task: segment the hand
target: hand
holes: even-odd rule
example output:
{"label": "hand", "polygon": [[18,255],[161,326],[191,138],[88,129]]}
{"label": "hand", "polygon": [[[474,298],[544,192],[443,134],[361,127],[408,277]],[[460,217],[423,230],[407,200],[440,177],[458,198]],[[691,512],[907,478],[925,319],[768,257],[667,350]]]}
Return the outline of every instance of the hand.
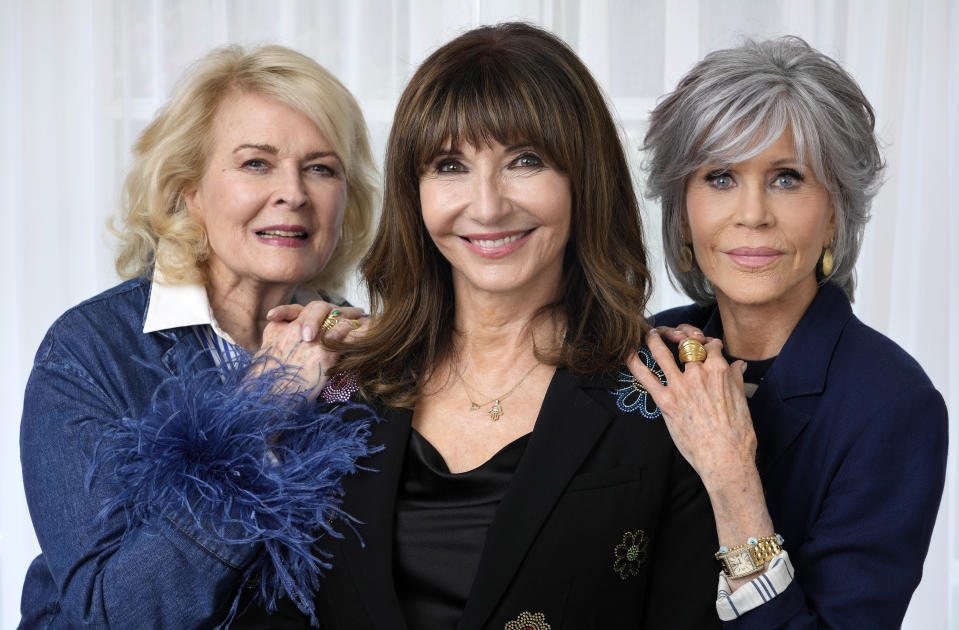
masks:
{"label": "hand", "polygon": [[[266,315],[269,322],[264,330],[259,356],[270,356],[285,367],[297,369],[298,382],[285,384],[285,388],[293,388],[298,391],[305,389],[309,398],[316,398],[328,379],[326,371],[338,361],[339,354],[328,349],[323,341],[350,339],[364,324],[367,319],[361,309],[354,307],[341,307],[321,301],[314,301],[305,306],[299,305],[285,305],[274,308]],[[322,325],[333,310],[339,310],[336,326],[327,331],[322,330]],[[271,362],[265,362],[262,369],[269,369]]]}
{"label": "hand", "polygon": [[[696,328],[683,324],[676,328],[653,329],[647,337],[647,344],[653,357],[667,378],[668,386],[663,386],[635,353],[627,361],[630,371],[652,396],[661,410],[668,430],[680,452],[699,474],[707,488],[733,480],[750,468],[755,469],[756,439],[743,388],[744,362],[727,363],[722,355],[722,340],[706,337]],[[702,363],[687,363],[681,371],[663,340],[664,336],[673,342],[691,337],[703,342],[708,358]]]}
{"label": "hand", "polygon": [[680,324],[676,327],[659,326],[653,329],[665,339],[676,344],[687,338],[692,338],[697,340],[704,344],[707,342],[707,338],[701,330],[689,324]]}
{"label": "hand", "polygon": [[[318,300],[305,306],[297,304],[281,305],[270,310],[267,315],[267,319],[271,322],[294,322],[298,324],[302,340],[309,342],[314,341],[320,332],[324,338],[351,340],[363,335],[357,331],[365,331],[369,323],[369,318],[362,309],[355,307],[341,307]],[[321,328],[326,319],[333,310],[339,310],[336,327],[324,332]]]}
{"label": "hand", "polygon": [[[700,476],[708,492],[716,523],[719,543],[731,547],[742,544],[749,538],[771,535],[775,530],[766,506],[764,493],[755,460],[757,441],[743,388],[744,361],[737,361],[730,365],[722,355],[722,340],[704,336],[700,330],[684,323],[675,328],[660,327],[651,331],[647,338],[648,349],[668,380],[665,387],[636,354],[631,354],[627,362],[630,371],[652,396],[662,412],[665,424],[679,451]],[[705,362],[688,362],[681,371],[662,338],[677,342],[690,337],[702,342],[708,354]],[[727,581],[733,591],[754,579],[755,575]]]}

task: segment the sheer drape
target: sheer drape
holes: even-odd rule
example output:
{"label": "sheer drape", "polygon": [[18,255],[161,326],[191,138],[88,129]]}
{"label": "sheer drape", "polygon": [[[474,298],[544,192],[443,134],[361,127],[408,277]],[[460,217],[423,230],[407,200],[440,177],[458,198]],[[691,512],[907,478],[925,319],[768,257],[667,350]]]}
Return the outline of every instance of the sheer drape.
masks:
{"label": "sheer drape", "polygon": [[[876,109],[888,160],[887,183],[876,200],[859,269],[856,312],[867,322],[895,339],[919,360],[949,402],[959,400],[959,338],[950,328],[959,318],[959,250],[949,251],[952,238],[959,239],[959,196],[952,182],[959,171],[959,37],[959,3],[941,0],[911,2],[707,0],[447,0],[443,2],[366,0],[334,1],[280,0],[268,3],[239,0],[7,0],[0,3],[0,150],[3,156],[0,180],[7,239],[0,251],[6,307],[0,310],[0,406],[2,413],[0,472],[0,627],[16,627],[23,571],[38,551],[23,498],[17,445],[22,393],[36,347],[49,324],[69,306],[115,283],[111,243],[104,226],[116,203],[131,144],[188,63],[212,47],[226,43],[283,43],[311,55],[342,79],[357,96],[366,113],[378,156],[382,154],[397,96],[418,62],[440,43],[476,24],[523,18],[554,30],[581,54],[607,92],[619,116],[641,188],[640,145],[649,109],[691,64],[711,49],[737,43],[745,36],[760,38],[792,32],[838,60],[856,76]],[[922,585],[914,597],[905,628],[934,630],[959,625],[959,552],[956,548],[959,489],[952,466]],[[656,290],[650,311],[682,302],[657,265]],[[658,209],[647,203],[647,233],[653,260],[660,260]]]}

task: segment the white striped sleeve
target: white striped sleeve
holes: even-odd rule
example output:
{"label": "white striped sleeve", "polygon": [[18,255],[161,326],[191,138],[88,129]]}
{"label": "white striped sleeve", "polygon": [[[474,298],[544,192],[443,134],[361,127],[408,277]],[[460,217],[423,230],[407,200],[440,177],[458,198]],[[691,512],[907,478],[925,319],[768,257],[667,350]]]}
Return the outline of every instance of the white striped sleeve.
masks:
{"label": "white striped sleeve", "polygon": [[782,551],[773,558],[765,573],[758,575],[749,582],[739,587],[735,592],[731,592],[726,576],[720,571],[716,605],[718,615],[722,621],[731,621],[750,611],[775,597],[784,591],[793,580],[794,570],[786,551]]}

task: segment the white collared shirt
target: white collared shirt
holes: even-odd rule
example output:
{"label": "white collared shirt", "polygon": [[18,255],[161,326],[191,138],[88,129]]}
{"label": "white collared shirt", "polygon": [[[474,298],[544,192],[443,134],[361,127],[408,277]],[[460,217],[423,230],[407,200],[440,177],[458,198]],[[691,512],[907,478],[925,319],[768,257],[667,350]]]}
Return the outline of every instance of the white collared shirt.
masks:
{"label": "white collared shirt", "polygon": [[[205,348],[209,350],[215,364],[219,367],[231,368],[237,365],[239,359],[247,354],[245,349],[238,345],[230,335],[220,327],[212,310],[205,287],[198,284],[169,284],[155,277],[151,283],[150,297],[143,328],[144,333],[156,332],[181,327],[191,327]],[[298,288],[294,294],[294,303],[303,304],[322,298],[316,292],[306,288]]]}

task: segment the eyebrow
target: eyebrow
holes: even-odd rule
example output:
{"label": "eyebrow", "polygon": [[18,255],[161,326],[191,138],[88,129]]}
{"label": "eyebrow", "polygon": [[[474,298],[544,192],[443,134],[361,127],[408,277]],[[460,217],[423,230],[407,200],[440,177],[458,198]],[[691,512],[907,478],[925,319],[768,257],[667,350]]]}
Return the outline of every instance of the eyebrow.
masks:
{"label": "eyebrow", "polygon": [[[525,148],[534,148],[531,143],[525,141],[520,143],[508,146],[504,148],[504,152],[509,153]],[[443,148],[437,152],[437,155],[452,156],[462,155],[462,152],[456,149],[450,148]]]}
{"label": "eyebrow", "polygon": [[[276,155],[280,152],[275,146],[268,144],[256,144],[247,143],[237,146],[233,151],[234,154],[246,149],[252,149],[261,151],[272,155]],[[309,161],[322,158],[331,157],[341,161],[338,155],[335,151],[315,151],[303,157],[302,161]]]}
{"label": "eyebrow", "polygon": [[781,158],[770,163],[770,166],[774,167],[789,164],[794,164],[801,167],[803,166],[803,163],[794,157],[789,157],[787,158]]}
{"label": "eyebrow", "polygon": [[245,149],[254,149],[274,155],[279,152],[277,148],[272,145],[266,144],[254,144],[246,143],[238,146],[233,150],[233,154]]}
{"label": "eyebrow", "polygon": [[317,151],[304,156],[303,161],[310,161],[316,159],[331,157],[335,158],[336,160],[341,161],[338,155],[335,151]]}

